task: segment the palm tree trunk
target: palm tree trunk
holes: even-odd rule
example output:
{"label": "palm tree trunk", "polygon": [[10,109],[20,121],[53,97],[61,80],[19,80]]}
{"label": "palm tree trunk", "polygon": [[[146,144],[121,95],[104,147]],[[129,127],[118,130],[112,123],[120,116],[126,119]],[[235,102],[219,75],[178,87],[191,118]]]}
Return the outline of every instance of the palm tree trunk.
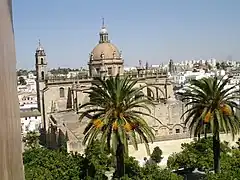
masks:
{"label": "palm tree trunk", "polygon": [[213,144],[214,160],[214,169],[215,173],[219,173],[220,171],[220,145],[219,132],[217,131],[213,136]]}
{"label": "palm tree trunk", "polygon": [[207,138],[207,125],[205,123],[204,128],[204,136],[206,140]]}
{"label": "palm tree trunk", "polygon": [[125,173],[124,160],[124,146],[119,140],[119,143],[117,147],[116,153],[117,167],[116,172],[117,170],[117,178],[119,178],[123,177]]}
{"label": "palm tree trunk", "polygon": [[0,0],[0,92],[1,96],[0,101],[0,123],[1,121],[0,130],[0,168],[1,180],[23,180],[24,178],[22,158],[21,126],[20,121],[18,101],[16,84],[16,62],[13,31],[12,16],[12,0]]}

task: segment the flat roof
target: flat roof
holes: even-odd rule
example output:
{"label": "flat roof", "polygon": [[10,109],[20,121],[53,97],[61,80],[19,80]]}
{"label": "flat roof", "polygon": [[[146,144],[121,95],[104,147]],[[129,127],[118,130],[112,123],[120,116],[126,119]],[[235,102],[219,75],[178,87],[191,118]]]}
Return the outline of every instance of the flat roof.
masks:
{"label": "flat roof", "polygon": [[41,113],[36,109],[29,111],[20,111],[20,118],[29,117],[41,116]]}

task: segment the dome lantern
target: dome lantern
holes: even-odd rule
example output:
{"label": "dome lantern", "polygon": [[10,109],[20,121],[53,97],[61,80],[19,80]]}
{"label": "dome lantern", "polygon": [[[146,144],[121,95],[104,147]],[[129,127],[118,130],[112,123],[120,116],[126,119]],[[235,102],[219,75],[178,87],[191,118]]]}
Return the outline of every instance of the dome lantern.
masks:
{"label": "dome lantern", "polygon": [[108,32],[105,26],[104,21],[104,17],[102,20],[102,27],[99,33],[100,38],[99,43],[109,43],[110,42],[108,38]]}

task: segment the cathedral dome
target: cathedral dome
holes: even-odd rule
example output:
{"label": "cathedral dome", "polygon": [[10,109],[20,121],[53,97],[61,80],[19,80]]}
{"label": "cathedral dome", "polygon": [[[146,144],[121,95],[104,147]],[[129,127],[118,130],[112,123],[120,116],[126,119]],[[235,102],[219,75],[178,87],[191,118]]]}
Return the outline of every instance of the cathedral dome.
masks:
{"label": "cathedral dome", "polygon": [[109,42],[105,42],[107,43],[100,43],[97,45],[95,47],[91,53],[92,57],[92,60],[107,59],[117,59],[121,58],[121,54],[118,49],[115,45]]}

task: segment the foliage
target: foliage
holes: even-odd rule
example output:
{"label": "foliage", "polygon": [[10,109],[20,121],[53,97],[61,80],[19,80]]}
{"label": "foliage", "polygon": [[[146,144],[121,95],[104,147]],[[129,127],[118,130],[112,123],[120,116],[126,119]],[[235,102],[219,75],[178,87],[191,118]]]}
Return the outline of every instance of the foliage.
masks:
{"label": "foliage", "polygon": [[27,76],[28,75],[28,71],[26,70],[20,69],[18,70],[17,71],[17,76]]}
{"label": "foliage", "polygon": [[61,131],[63,130],[59,130],[58,134],[57,145],[59,149],[67,151],[67,147],[68,135],[67,130],[65,134]]}
{"label": "foliage", "polygon": [[216,64],[216,68],[219,70],[221,67],[220,63],[218,61]]}
{"label": "foliage", "polygon": [[25,80],[21,75],[18,80],[19,84],[22,85],[26,85],[27,84]]}
{"label": "foliage", "polygon": [[[136,178],[139,177],[139,179],[142,175],[142,169],[139,165],[139,162],[133,157],[125,157],[124,164],[125,162],[125,177],[131,177],[133,180],[135,176]],[[115,178],[115,175],[114,176]]]}
{"label": "foliage", "polygon": [[199,141],[195,141],[189,144],[182,144],[182,148],[183,150],[182,152],[173,154],[169,157],[168,162],[168,167],[171,169],[188,168],[192,169],[199,168],[200,170],[204,170],[207,174],[206,180],[226,180],[233,179],[231,180],[240,179],[240,158],[239,139],[237,143],[238,147],[234,147],[233,149],[229,148],[229,144],[225,142],[221,143],[221,172],[216,174],[214,174],[211,170],[213,165],[213,161],[211,161],[213,155],[212,148],[212,140],[210,137],[207,139],[202,139]]}
{"label": "foliage", "polygon": [[238,105],[234,100],[239,98],[235,96],[238,92],[238,90],[234,90],[235,86],[229,87],[225,87],[229,82],[230,78],[228,76],[225,80],[223,76],[220,80],[216,77],[205,78],[198,80],[192,80],[190,85],[186,91],[179,94],[183,97],[183,101],[189,101],[186,105],[191,107],[183,115],[187,115],[185,123],[189,125],[190,131],[195,137],[205,131],[208,126],[210,128],[213,135],[214,169],[217,173],[220,169],[220,139],[219,135],[220,131],[227,132],[225,133],[231,132],[233,138],[235,134],[239,133],[240,127],[240,123],[239,119],[235,114],[234,109],[239,109]]}
{"label": "foliage", "polygon": [[[84,156],[76,153],[70,153],[70,154],[65,151],[59,150],[55,150],[43,148],[37,148],[26,150],[23,155],[23,159],[25,168],[25,176],[26,180],[63,180],[93,180],[97,179],[102,180],[106,180],[107,176],[105,175],[107,171],[111,171],[114,159],[104,150],[102,152],[101,143],[95,140],[92,145],[87,148]],[[164,169],[160,169],[157,165],[147,165],[143,167],[140,167],[138,162],[135,158],[131,157],[125,157],[125,164],[126,170],[125,176],[121,179],[126,179],[137,180],[141,179],[146,180],[178,180],[182,179],[182,178],[172,173],[168,170]]]}
{"label": "foliage", "polygon": [[153,142],[154,136],[153,132],[144,119],[143,116],[147,117],[152,117],[148,105],[154,105],[142,92],[143,87],[136,87],[138,81],[128,77],[120,78],[120,76],[115,77],[111,77],[105,81],[100,78],[96,78],[89,92],[90,102],[83,104],[80,108],[85,108],[84,111],[80,117],[80,121],[85,117],[89,118],[90,120],[84,132],[85,136],[83,142],[85,144],[91,145],[92,141],[99,137],[103,149],[106,147],[112,154],[116,156],[117,169],[120,177],[124,174],[124,156],[128,154],[128,138],[133,144],[136,150],[138,148],[137,141],[139,135],[145,144],[148,153],[150,154],[148,142]]}
{"label": "foliage", "polygon": [[144,166],[142,171],[143,175],[143,179],[148,180],[178,180],[183,179],[182,177],[178,176],[170,171],[166,169],[160,169],[157,165],[151,164],[153,165],[146,165],[145,168]]}
{"label": "foliage", "polygon": [[28,149],[30,149],[39,148],[40,146],[39,142],[39,138],[40,134],[38,132],[32,131],[34,132],[27,132],[26,136],[23,137],[23,142],[25,143],[25,147]]}
{"label": "foliage", "polygon": [[[239,109],[238,105],[234,100],[239,99],[235,95],[239,92],[236,90],[234,90],[235,86],[230,87],[226,88],[226,86],[230,80],[228,77],[227,79],[221,78],[220,80],[216,77],[212,78],[205,78],[198,80],[191,80],[191,86],[187,87],[191,90],[187,90],[183,93],[178,93],[183,97],[182,100],[191,100],[186,104],[192,106],[183,114],[187,115],[185,123],[189,124],[190,130],[192,134],[197,135],[203,131],[206,124],[210,125],[213,136],[221,130],[227,133],[230,131],[233,136],[239,132],[240,123],[239,119],[235,115],[234,108]],[[231,121],[231,123],[227,122]]]}
{"label": "foliage", "polygon": [[109,171],[112,164],[112,158],[111,158],[106,150],[103,150],[99,141],[94,141],[85,151],[85,158],[87,163],[90,168],[90,171],[93,172],[92,174],[96,173],[97,171],[103,173],[105,173],[105,171]]}
{"label": "foliage", "polygon": [[67,74],[71,71],[79,71],[79,69],[64,68],[60,68],[60,67],[57,69],[51,69],[50,72],[55,75],[62,74],[66,75]]}
{"label": "foliage", "polygon": [[224,70],[226,70],[228,66],[226,62],[222,62],[220,65],[220,67]]}
{"label": "foliage", "polygon": [[77,180],[82,179],[107,179],[104,172],[108,169],[108,165],[111,160],[106,154],[105,152],[100,151],[100,145],[98,142],[94,142],[92,147],[90,149],[86,149],[85,157],[81,155],[77,154],[72,154],[74,153],[69,154],[65,151],[59,150],[52,150],[44,148],[36,148],[25,151],[23,155],[23,159],[25,168],[25,172],[26,180],[34,179],[39,180],[45,179],[50,180],[73,179]]}
{"label": "foliage", "polygon": [[239,179],[240,179],[240,150],[238,149],[233,149],[230,155],[224,157],[221,163],[222,164],[221,168],[221,172],[218,174],[209,173],[207,178],[210,180],[219,180],[217,179],[225,180],[234,179],[232,180]]}
{"label": "foliage", "polygon": [[123,180],[140,180],[138,179],[145,180],[182,180],[183,178],[173,173],[169,170],[165,169],[161,169],[160,167],[155,164],[149,164],[145,165],[142,167],[140,167],[138,161],[136,161],[133,157],[129,157],[125,159],[125,163],[126,171],[125,176],[120,179]]}
{"label": "foliage", "polygon": [[152,160],[157,163],[160,163],[163,158],[162,155],[162,151],[158,146],[156,147],[155,147],[150,157],[151,159]]}
{"label": "foliage", "polygon": [[140,180],[138,179],[145,180],[183,180],[183,177],[177,175],[166,169],[162,169],[160,168],[155,164],[150,164],[152,165],[147,165],[141,168],[141,173],[136,176],[129,176],[127,173],[122,180]]}
{"label": "foliage", "polygon": [[[183,143],[182,146],[182,152],[177,153],[173,153],[173,154],[169,156],[167,163],[168,168],[173,170],[177,170],[181,168],[188,169],[193,169],[197,168],[200,170],[210,171],[213,167],[213,144],[212,139],[213,138],[209,137],[207,139],[203,138],[199,140],[199,141],[195,139],[193,142],[189,143]],[[221,155],[223,156],[228,155],[226,154],[230,152],[230,148],[228,147],[228,143],[221,143]]]}
{"label": "foliage", "polygon": [[25,174],[26,180],[30,180],[34,179],[39,180],[45,179],[49,180],[62,179],[79,179],[81,171],[80,167],[78,165],[78,161],[82,161],[83,157],[79,156],[79,158],[70,155],[64,152],[63,152],[56,150],[51,150],[43,148],[35,148],[37,149],[33,149],[25,151],[23,155],[24,166],[25,170]]}

